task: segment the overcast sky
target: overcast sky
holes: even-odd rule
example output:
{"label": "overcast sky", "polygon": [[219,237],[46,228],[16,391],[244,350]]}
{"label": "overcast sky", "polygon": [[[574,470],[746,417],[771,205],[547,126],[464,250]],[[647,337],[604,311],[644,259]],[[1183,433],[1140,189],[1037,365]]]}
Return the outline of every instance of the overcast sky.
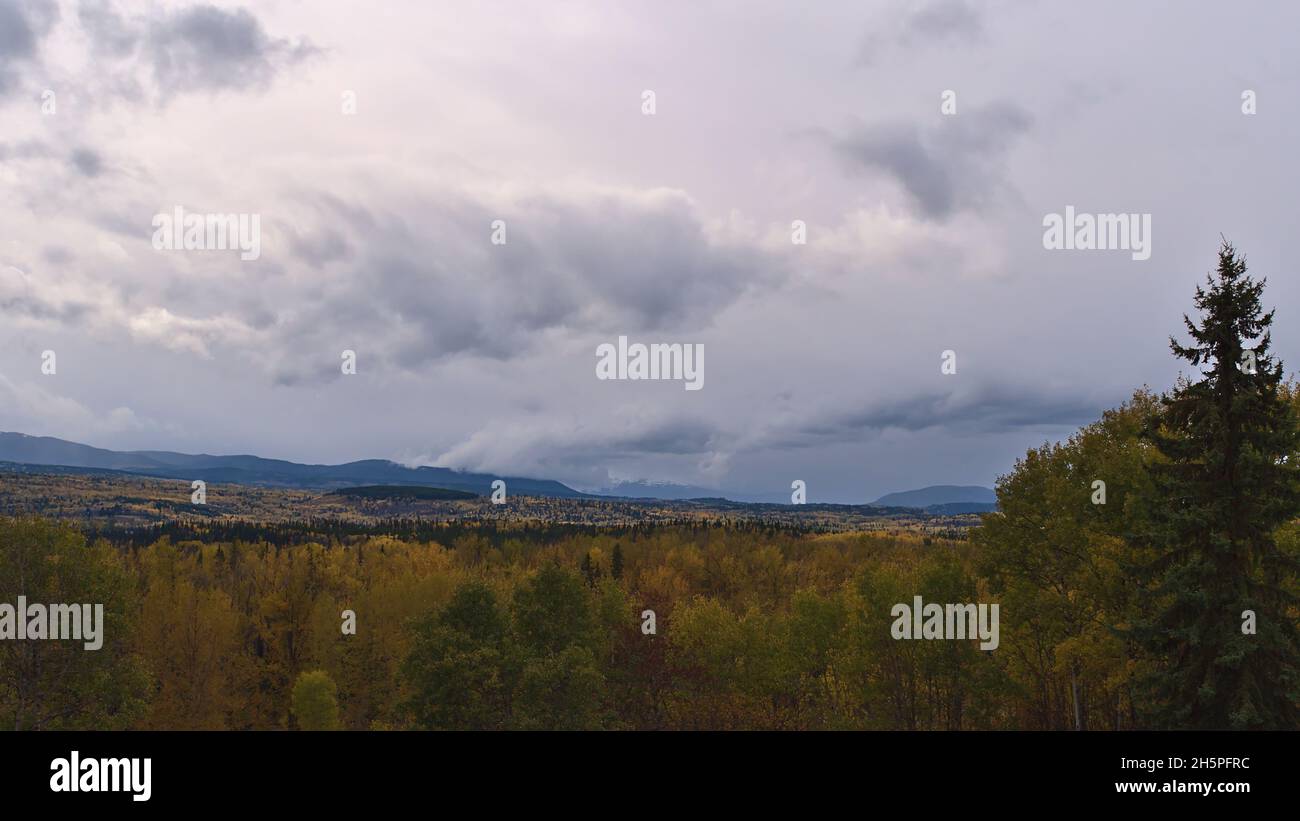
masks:
{"label": "overcast sky", "polygon": [[[261,2],[254,5],[0,0],[0,428],[114,448],[250,454],[315,463],[375,458],[557,479],[588,490],[619,480],[669,481],[778,497],[803,478],[811,501],[860,502],[924,484],[991,484],[1029,447],[1064,437],[1146,384],[1165,390],[1179,373],[1167,345],[1224,235],[1237,244],[1279,310],[1274,344],[1291,372],[1300,361],[1300,291],[1296,277],[1299,4],[1287,2],[701,2]],[[623,334],[634,341],[704,344],[704,386],[596,379],[596,347]],[[153,218],[180,205],[191,212],[258,214],[262,256],[242,262],[237,251],[156,251]],[[1070,205],[1083,212],[1151,214],[1151,252],[1043,250],[1043,218]],[[357,375],[341,374],[343,350],[357,352]],[[956,352],[957,373],[941,374],[942,351]],[[491,244],[493,220],[506,222],[506,244]],[[806,222],[807,244],[791,242],[792,221]],[[44,350],[57,353],[57,374],[41,373]],[[941,113],[943,91],[955,91],[956,114]],[[1243,91],[1254,91],[1257,114],[1243,114]]]}

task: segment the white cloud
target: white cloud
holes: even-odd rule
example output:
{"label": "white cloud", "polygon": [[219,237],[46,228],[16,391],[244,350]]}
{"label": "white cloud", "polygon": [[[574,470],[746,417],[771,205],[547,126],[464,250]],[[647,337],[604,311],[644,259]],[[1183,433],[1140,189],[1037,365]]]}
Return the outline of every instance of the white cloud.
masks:
{"label": "white cloud", "polygon": [[[150,423],[138,418],[129,407],[117,407],[98,412],[71,398],[33,382],[16,383],[0,372],[0,429],[38,435],[48,435],[66,438],[91,438],[148,428]],[[45,378],[57,379],[57,375]]]}

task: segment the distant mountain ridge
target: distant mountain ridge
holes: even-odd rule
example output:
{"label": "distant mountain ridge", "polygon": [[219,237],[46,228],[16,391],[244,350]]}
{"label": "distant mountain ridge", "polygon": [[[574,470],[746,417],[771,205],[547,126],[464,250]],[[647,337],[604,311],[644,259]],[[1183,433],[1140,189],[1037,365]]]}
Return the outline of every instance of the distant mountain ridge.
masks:
{"label": "distant mountain ridge", "polygon": [[[409,467],[387,460],[363,460],[337,465],[311,465],[249,455],[218,456],[160,451],[113,451],[55,438],[0,432],[0,462],[15,466],[47,468],[46,472],[97,472],[122,473],[177,480],[325,490],[379,486],[412,486],[490,495],[493,481],[503,479],[510,494],[556,498],[590,498],[655,499],[669,501],[724,499],[732,504],[786,505],[785,499],[728,494],[722,490],[663,482],[623,481],[587,494],[554,480],[465,472],[441,467]],[[863,507],[909,509],[940,515],[987,512],[996,509],[996,494],[989,488],[974,486],[937,485],[915,490],[888,494]]]}
{"label": "distant mountain ridge", "polygon": [[935,485],[913,490],[887,494],[876,500],[873,504],[882,506],[918,508],[937,513],[964,513],[987,512],[996,509],[997,496],[994,490],[980,486]]}
{"label": "distant mountain ridge", "polygon": [[495,479],[505,480],[509,493],[558,498],[585,498],[590,496],[556,481],[456,471],[452,469],[426,466],[411,468],[386,460],[364,460],[338,465],[309,465],[248,455],[222,456],[184,454],[165,451],[111,451],[50,437],[34,437],[19,433],[0,432],[0,461],[23,464],[117,471],[160,478],[314,489],[331,489],[377,485],[405,485],[440,488],[489,495]]}

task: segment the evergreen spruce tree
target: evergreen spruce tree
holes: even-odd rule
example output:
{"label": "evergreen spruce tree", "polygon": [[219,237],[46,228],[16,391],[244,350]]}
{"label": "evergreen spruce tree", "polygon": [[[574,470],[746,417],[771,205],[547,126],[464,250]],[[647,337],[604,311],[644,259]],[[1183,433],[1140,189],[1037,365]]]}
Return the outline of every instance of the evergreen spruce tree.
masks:
{"label": "evergreen spruce tree", "polygon": [[611,577],[616,580],[621,580],[623,573],[624,561],[620,543],[614,545],[611,562]]}
{"label": "evergreen spruce tree", "polygon": [[595,587],[600,576],[600,569],[594,565],[590,552],[587,552],[582,559],[580,566],[581,571],[588,585],[592,587]]}
{"label": "evergreen spruce tree", "polygon": [[[1246,262],[1226,240],[1219,251],[1219,268],[1195,294],[1201,324],[1183,316],[1192,343],[1184,347],[1171,337],[1172,352],[1195,367],[1200,380],[1181,378],[1172,393],[1163,396],[1160,414],[1146,434],[1164,457],[1151,467],[1157,491],[1150,544],[1157,559],[1148,566],[1148,622],[1137,626],[1154,657],[1155,669],[1149,682],[1155,707],[1150,717],[1157,726],[1181,728],[1295,728],[1300,725],[1300,642],[1293,616],[1297,600],[1284,589],[1299,565],[1275,542],[1274,530],[1300,514],[1300,422],[1283,392],[1283,365],[1268,353],[1274,312],[1262,313],[1261,297],[1266,280],[1256,282],[1246,275]],[[1255,634],[1243,632],[1245,610],[1255,613]]]}

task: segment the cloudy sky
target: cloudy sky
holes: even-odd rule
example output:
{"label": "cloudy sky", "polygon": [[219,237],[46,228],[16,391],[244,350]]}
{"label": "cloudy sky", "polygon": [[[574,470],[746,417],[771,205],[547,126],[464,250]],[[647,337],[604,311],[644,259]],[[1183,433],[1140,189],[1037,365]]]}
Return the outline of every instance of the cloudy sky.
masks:
{"label": "cloudy sky", "polygon": [[[1291,370],[1300,360],[1300,291],[1295,274],[1300,5],[1287,2],[700,2],[260,2],[256,4],[0,0],[0,428],[112,447],[258,455],[316,463],[375,458],[558,479],[588,490],[622,480],[669,481],[779,498],[803,478],[811,501],[860,502],[927,483],[990,484],[1028,447],[1065,436],[1144,384],[1164,390],[1179,372],[1166,346],[1224,235],[1239,245],[1279,311],[1274,343]],[[596,379],[596,346],[617,339],[704,344],[706,386]],[[261,257],[242,262],[237,251],[156,251],[153,218],[181,206],[191,212],[259,215]],[[1043,218],[1070,205],[1083,212],[1151,214],[1153,252],[1044,250]],[[357,352],[357,375],[341,374],[341,351]],[[956,352],[957,374],[940,373],[942,351]],[[807,224],[807,244],[791,242],[793,220]],[[493,220],[505,221],[506,244],[491,243]],[[57,353],[57,373],[41,373],[45,350]],[[955,91],[956,114],[942,113],[943,91]],[[1257,114],[1243,114],[1243,91],[1254,91]]]}

